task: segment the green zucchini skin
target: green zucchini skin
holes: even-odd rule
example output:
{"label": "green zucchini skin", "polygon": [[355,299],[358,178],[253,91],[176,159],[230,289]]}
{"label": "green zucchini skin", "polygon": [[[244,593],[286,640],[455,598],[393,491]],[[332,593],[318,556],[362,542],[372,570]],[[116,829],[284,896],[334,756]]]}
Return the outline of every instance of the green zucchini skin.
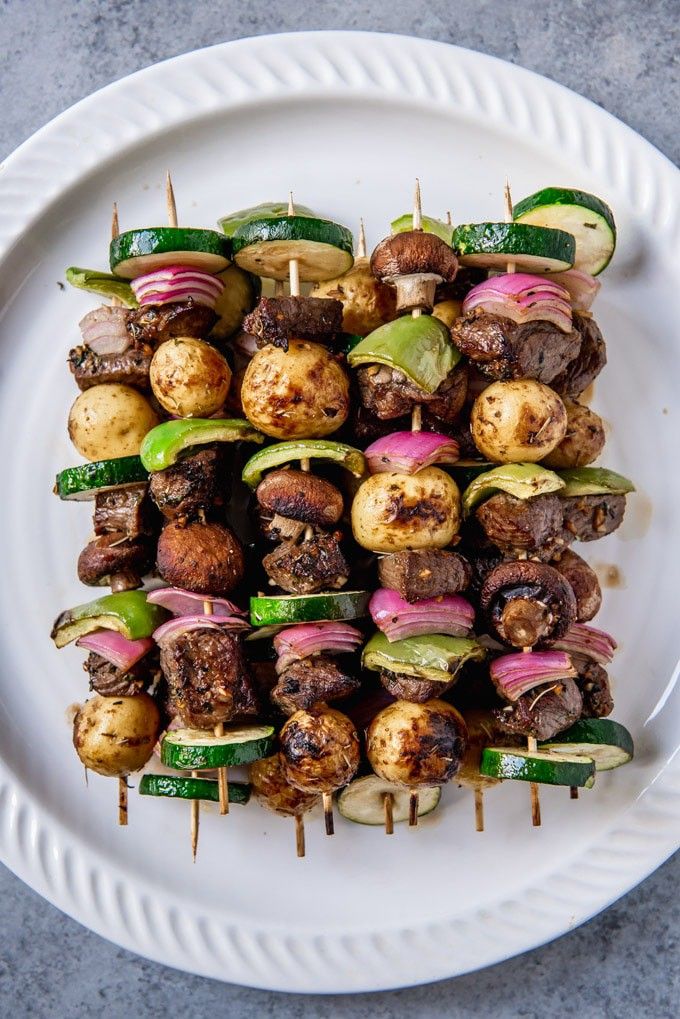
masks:
{"label": "green zucchini skin", "polygon": [[[181,255],[194,253],[198,257],[197,266],[205,262],[212,267],[205,270],[219,272],[228,266],[231,256],[231,245],[228,238],[214,230],[166,226],[131,230],[121,233],[111,241],[109,251],[110,271],[127,279],[152,271],[152,266],[146,266],[149,259],[158,259],[158,266],[173,264],[172,254],[177,254],[177,263],[192,264],[189,260],[183,260]],[[136,260],[140,260],[138,272],[136,266]]]}
{"label": "green zucchini skin", "polygon": [[[219,219],[218,223],[227,237],[232,237],[238,230],[243,228],[252,221],[258,221],[264,218],[277,218],[287,216],[289,208],[289,201],[283,202],[267,202],[232,213]],[[312,210],[305,206],[296,203],[295,212],[297,216],[318,218]]]}
{"label": "green zucchini skin", "polygon": [[567,754],[559,755],[540,750],[532,752],[512,747],[485,747],[482,753],[480,765],[480,773],[487,777],[499,779],[509,779],[544,784],[577,787],[591,787],[594,781],[595,765],[593,761],[583,757],[574,756],[569,759]]}
{"label": "green zucchini skin", "polygon": [[250,598],[250,618],[253,626],[265,626],[329,620],[352,620],[367,615],[370,593],[365,591],[341,591],[307,595],[267,596],[256,596]]}
{"label": "green zucchini skin", "polygon": [[303,215],[272,216],[249,220],[236,230],[232,236],[233,252],[236,255],[251,244],[280,241],[304,241],[329,245],[339,249],[353,256],[353,235],[349,229],[331,221]]}
{"label": "green zucchini skin", "polygon": [[597,771],[611,770],[631,761],[634,756],[634,741],[629,731],[619,723],[609,718],[582,718],[568,729],[552,739],[542,742],[539,747],[548,751],[586,757],[593,760]]}
{"label": "green zucchini skin", "polygon": [[64,469],[57,475],[54,491],[62,500],[82,500],[93,499],[97,494],[107,490],[147,482],[148,472],[137,455],[92,462]]}
{"label": "green zucchini skin", "polygon": [[535,273],[561,271],[570,268],[574,263],[576,244],[572,235],[562,230],[542,227],[521,223],[490,223],[466,224],[455,227],[451,244],[464,265],[485,264],[492,268],[504,268],[503,261],[514,260],[518,269]]}
{"label": "green zucchini skin", "polygon": [[603,200],[592,194],[578,189],[548,187],[524,198],[513,207],[513,220],[566,230],[574,235],[576,246],[574,266],[595,276],[604,270],[611,260],[616,246],[617,232],[612,210]]}
{"label": "green zucchini skin", "polygon": [[[215,802],[219,802],[219,783],[211,779],[155,774],[146,774],[141,777],[139,788],[139,794],[145,795]],[[230,803],[245,805],[249,802],[251,790],[249,783],[228,782],[228,798]]]}
{"label": "green zucchini skin", "polygon": [[178,742],[179,735],[190,730],[181,730],[166,733],[161,742],[161,760],[164,765],[179,770],[211,770],[217,768],[245,765],[268,755],[272,752],[274,745],[274,730],[272,726],[255,726],[243,727],[237,733],[241,737],[244,732],[252,730],[252,738],[239,738],[238,741],[229,742],[230,734],[228,730],[221,736],[212,738],[212,733],[201,733],[202,740],[200,744],[189,742]]}

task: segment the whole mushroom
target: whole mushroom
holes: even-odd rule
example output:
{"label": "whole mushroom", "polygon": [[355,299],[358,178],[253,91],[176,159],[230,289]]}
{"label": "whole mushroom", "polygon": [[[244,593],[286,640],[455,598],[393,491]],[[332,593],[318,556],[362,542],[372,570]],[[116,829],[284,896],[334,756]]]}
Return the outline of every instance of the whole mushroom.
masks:
{"label": "whole mushroom", "polygon": [[412,230],[391,235],[380,242],[374,250],[370,262],[371,270],[376,278],[395,287],[396,291],[396,308],[398,312],[416,309],[431,311],[434,305],[436,289],[440,283],[454,281],[458,268],[458,260],[451,247],[437,235],[420,230]]}
{"label": "whole mushroom", "polygon": [[577,604],[573,589],[565,577],[550,565],[530,560],[503,561],[487,575],[481,589],[480,606],[494,635],[504,643],[521,648],[534,646],[540,641],[553,640],[563,636],[577,617]]}

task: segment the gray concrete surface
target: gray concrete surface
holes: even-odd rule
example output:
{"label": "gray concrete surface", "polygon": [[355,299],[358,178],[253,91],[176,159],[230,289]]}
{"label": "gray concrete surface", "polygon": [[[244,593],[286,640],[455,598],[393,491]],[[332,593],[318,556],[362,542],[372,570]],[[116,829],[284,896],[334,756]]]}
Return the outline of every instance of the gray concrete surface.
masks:
{"label": "gray concrete surface", "polygon": [[[0,7],[0,156],[6,154],[54,115],[92,91],[132,71],[175,54],[228,39],[277,31],[335,28],[392,31],[451,42],[490,53],[543,73],[591,98],[642,133],[676,162],[680,161],[678,47],[679,0],[564,0],[497,2],[478,0],[372,3],[348,0],[343,4],[319,0],[314,5],[255,0],[246,3],[143,0],[2,0]],[[171,971],[117,949],[54,910],[6,871],[0,871],[0,1016],[86,1019],[99,1013],[107,1019],[167,1015],[242,1019],[335,1017],[365,1019],[464,1017],[539,1019],[552,1014],[581,1019],[669,1019],[680,1013],[679,908],[677,893],[680,857],[676,857],[629,895],[582,928],[544,948],[480,973],[426,987],[384,994],[323,998],[278,995],[233,987]]]}

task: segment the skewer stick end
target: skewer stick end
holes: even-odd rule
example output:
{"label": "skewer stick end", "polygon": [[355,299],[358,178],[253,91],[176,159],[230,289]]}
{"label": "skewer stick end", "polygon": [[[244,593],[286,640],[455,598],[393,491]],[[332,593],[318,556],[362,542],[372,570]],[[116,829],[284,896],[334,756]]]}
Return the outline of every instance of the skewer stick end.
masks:
{"label": "skewer stick end", "polygon": [[168,169],[166,176],[166,199],[168,222],[171,227],[177,227],[178,223],[175,196],[170,172]]}
{"label": "skewer stick end", "polygon": [[394,800],[393,793],[387,792],[384,796],[383,800],[384,808],[384,819],[385,835],[394,835],[393,810],[393,804]]}
{"label": "skewer stick end", "polygon": [[359,233],[357,247],[357,258],[365,258],[367,254],[365,228],[363,218],[360,218]]}
{"label": "skewer stick end", "polygon": [[326,835],[330,836],[334,835],[334,825],[333,808],[332,793],[324,792],[322,796]]}
{"label": "skewer stick end", "polygon": [[118,822],[119,826],[127,826],[128,822],[128,793],[127,776],[120,776],[118,780]]}
{"label": "skewer stick end", "polygon": [[295,817],[296,849],[296,854],[298,858],[305,858],[305,838],[304,819],[302,814],[298,813]]}
{"label": "skewer stick end", "polygon": [[112,209],[111,232],[111,238],[114,239],[119,235],[120,231],[119,226],[119,221],[117,201],[116,203],[114,200]]}
{"label": "skewer stick end", "polygon": [[417,791],[411,791],[409,798],[409,822],[408,820],[409,827],[415,827],[418,823],[418,818],[419,796]]}
{"label": "skewer stick end", "polygon": [[422,213],[420,182],[416,177],[414,197],[414,205],[412,221],[412,228],[415,230],[422,230]]}
{"label": "skewer stick end", "polygon": [[570,787],[570,798],[573,800],[577,800],[579,797],[579,791],[578,787],[574,786]]}
{"label": "skewer stick end", "polygon": [[484,832],[484,814],[483,791],[482,789],[475,789],[474,793],[475,815],[475,824],[477,832]]}
{"label": "skewer stick end", "polygon": [[289,194],[288,215],[291,216],[295,215],[295,209],[294,205],[293,192],[290,190]]}

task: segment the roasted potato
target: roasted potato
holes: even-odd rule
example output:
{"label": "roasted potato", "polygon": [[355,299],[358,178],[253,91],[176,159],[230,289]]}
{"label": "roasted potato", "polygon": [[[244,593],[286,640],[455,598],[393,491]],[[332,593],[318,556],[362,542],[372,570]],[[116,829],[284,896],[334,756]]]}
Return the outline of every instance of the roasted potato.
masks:
{"label": "roasted potato", "polygon": [[353,267],[341,277],[316,284],[311,293],[313,297],[337,299],[343,304],[343,328],[345,332],[357,335],[364,336],[396,317],[396,293],[394,288],[378,280],[372,275],[368,258],[360,257],[355,260]]}
{"label": "roasted potato", "polygon": [[336,710],[323,706],[295,712],[287,721],[279,735],[281,757],[285,776],[294,787],[306,793],[317,793],[330,792],[347,784],[356,772],[360,762],[359,739],[353,723],[347,716]]}
{"label": "roasted potato", "polygon": [[147,399],[137,390],[125,385],[115,384],[101,384],[90,388],[80,394],[71,407],[68,422],[68,433],[75,447],[82,456],[91,461],[138,454],[142,440],[148,431],[159,423],[159,418]]}
{"label": "roasted potato", "polygon": [[362,483],[353,500],[351,513],[353,533],[356,541],[365,548],[384,553],[423,548],[442,548],[450,544],[460,526],[460,495],[456,483],[442,469],[431,467],[410,475],[393,472],[374,474]]}
{"label": "roasted potato", "polygon": [[250,765],[249,776],[253,792],[259,801],[265,806],[276,813],[286,816],[300,815],[311,809],[319,800],[318,794],[302,792],[291,785],[286,776],[280,753],[256,761]]}
{"label": "roasted potato", "polygon": [[158,402],[168,413],[181,417],[209,417],[222,407],[226,399],[231,379],[231,370],[225,358],[210,344],[192,337],[177,337],[166,341],[155,351],[150,368],[150,381],[152,390]]}
{"label": "roasted potato", "polygon": [[563,439],[542,462],[546,466],[553,469],[562,469],[586,466],[596,460],[605,445],[605,434],[602,418],[588,407],[575,401],[563,398],[567,414],[567,430]]}
{"label": "roasted potato", "polygon": [[438,698],[421,703],[399,700],[385,708],[375,716],[367,731],[367,757],[375,773],[386,781],[411,788],[444,784],[460,770],[467,746],[467,729],[462,716],[453,706]]}
{"label": "roasted potato", "polygon": [[160,715],[154,700],[147,694],[143,693],[135,696],[121,697],[106,697],[97,695],[86,701],[76,714],[73,727],[73,742],[78,756],[86,768],[105,776],[118,777],[127,775],[140,769],[151,757],[160,730]]}
{"label": "roasted potato", "polygon": [[349,410],[349,383],[345,371],[325,347],[312,342],[291,340],[288,352],[269,344],[255,353],[246,370],[241,387],[241,396],[244,412],[253,425],[268,435],[280,439],[323,437],[336,431],[346,420]]}
{"label": "roasted potato", "polygon": [[462,301],[450,299],[435,304],[433,308],[432,314],[445,324],[449,328],[453,325],[454,321],[462,315]]}
{"label": "roasted potato", "polygon": [[544,459],[564,439],[567,429],[567,414],[564,404],[558,395],[546,385],[530,379],[498,381],[485,388],[473,404],[471,415],[471,430],[473,439],[479,451],[489,460],[500,463],[535,462]]}

